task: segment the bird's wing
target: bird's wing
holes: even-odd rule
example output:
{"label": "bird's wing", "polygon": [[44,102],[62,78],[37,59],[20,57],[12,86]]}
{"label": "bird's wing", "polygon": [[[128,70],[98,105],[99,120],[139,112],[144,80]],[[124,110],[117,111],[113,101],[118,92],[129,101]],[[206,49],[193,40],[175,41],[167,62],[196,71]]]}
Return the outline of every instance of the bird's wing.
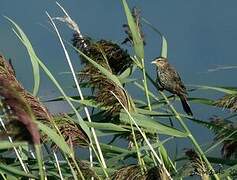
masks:
{"label": "bird's wing", "polygon": [[187,94],[187,91],[185,86],[182,81],[180,76],[176,70],[171,66],[167,67],[170,68],[167,70],[173,74],[174,75],[170,76],[172,78],[169,80],[175,84],[175,86],[174,90],[176,94]]}

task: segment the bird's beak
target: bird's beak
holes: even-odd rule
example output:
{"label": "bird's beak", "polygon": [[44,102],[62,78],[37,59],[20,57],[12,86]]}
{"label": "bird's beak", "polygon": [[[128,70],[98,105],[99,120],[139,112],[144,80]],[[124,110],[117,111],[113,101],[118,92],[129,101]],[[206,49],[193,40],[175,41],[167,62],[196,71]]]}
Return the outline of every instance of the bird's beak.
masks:
{"label": "bird's beak", "polygon": [[156,60],[155,60],[150,63],[152,64],[156,64]]}

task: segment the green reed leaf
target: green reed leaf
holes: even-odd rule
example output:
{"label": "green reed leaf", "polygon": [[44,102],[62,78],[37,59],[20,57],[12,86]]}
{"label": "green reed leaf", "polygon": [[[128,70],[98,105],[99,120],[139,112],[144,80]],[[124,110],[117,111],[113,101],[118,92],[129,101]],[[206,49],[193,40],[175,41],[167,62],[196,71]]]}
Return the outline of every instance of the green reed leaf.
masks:
{"label": "green reed leaf", "polygon": [[17,30],[13,29],[13,30],[16,35],[21,41],[26,48],[30,57],[31,62],[32,66],[34,82],[33,93],[34,96],[36,96],[39,90],[40,82],[40,78],[39,65],[38,63],[39,59],[34,50],[31,43],[21,28],[11,19],[5,16],[5,18],[13,24],[16,29]]}
{"label": "green reed leaf", "polygon": [[133,41],[134,50],[136,55],[139,59],[139,60],[143,60],[144,58],[144,49],[143,40],[139,31],[139,27],[136,24],[133,17],[131,12],[126,1],[127,0],[122,0],[123,5],[127,19],[130,30],[131,30]]}
{"label": "green reed leaf", "polygon": [[[130,113],[131,115],[134,119],[140,128],[141,127],[145,128],[144,130],[151,133],[155,133],[168,135],[178,137],[187,137],[187,134],[172,127],[170,127],[166,125],[162,124],[157,121],[156,121],[148,116],[142,115],[143,114],[134,113]],[[125,123],[130,123],[130,120],[128,116],[125,112],[122,111],[120,114],[120,120]]]}
{"label": "green reed leaf", "polygon": [[72,157],[73,156],[73,152],[66,142],[65,142],[64,138],[55,132],[56,131],[52,129],[42,123],[38,121],[36,121],[37,124],[40,130],[44,132],[60,149],[64,152]]}

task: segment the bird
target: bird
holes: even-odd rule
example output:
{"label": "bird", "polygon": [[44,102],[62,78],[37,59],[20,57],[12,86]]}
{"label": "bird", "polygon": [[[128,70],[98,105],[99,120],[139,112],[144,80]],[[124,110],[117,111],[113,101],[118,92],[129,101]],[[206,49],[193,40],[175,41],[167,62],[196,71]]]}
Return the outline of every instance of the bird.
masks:
{"label": "bird", "polygon": [[178,73],[175,69],[175,68],[170,65],[167,58],[161,57],[157,57],[159,58],[155,58],[151,63],[156,65],[157,69],[157,82],[159,86],[159,90],[163,91],[164,90],[168,91],[173,94],[177,95],[180,99],[184,110],[188,115],[193,116],[193,114],[189,104],[188,103],[187,99],[188,95],[186,88],[183,83]]}

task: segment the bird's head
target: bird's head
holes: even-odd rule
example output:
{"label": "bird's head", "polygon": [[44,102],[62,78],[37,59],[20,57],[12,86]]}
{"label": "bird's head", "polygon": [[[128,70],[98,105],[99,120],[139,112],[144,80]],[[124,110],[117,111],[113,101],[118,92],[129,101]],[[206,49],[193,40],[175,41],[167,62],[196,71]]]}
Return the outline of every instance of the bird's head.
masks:
{"label": "bird's head", "polygon": [[166,66],[168,62],[167,58],[161,57],[157,57],[159,58],[154,58],[156,59],[151,62],[151,63],[156,65],[158,67],[162,67]]}

